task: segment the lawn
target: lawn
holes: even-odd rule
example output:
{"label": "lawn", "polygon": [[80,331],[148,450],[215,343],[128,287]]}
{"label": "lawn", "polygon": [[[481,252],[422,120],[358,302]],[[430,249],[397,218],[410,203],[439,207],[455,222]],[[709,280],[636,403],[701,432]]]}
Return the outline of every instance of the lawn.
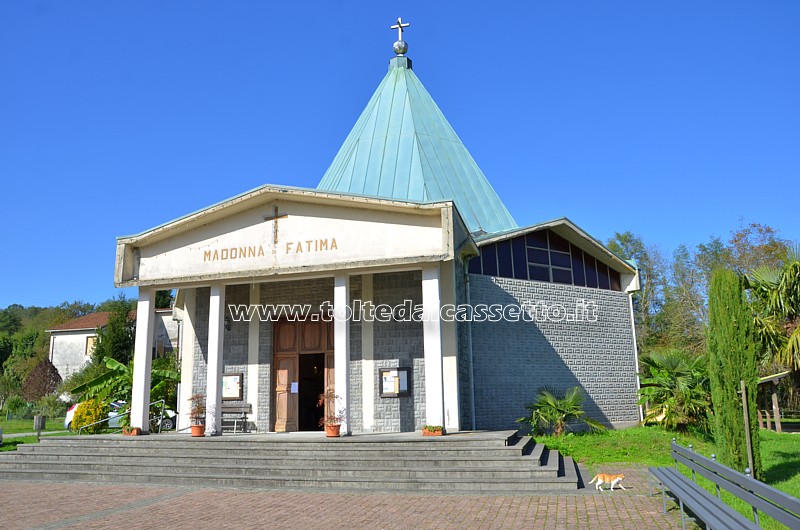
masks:
{"label": "lawn", "polygon": [[9,439],[5,439],[0,445],[0,452],[7,451],[15,451],[18,445],[29,443],[36,443],[37,441],[36,436],[29,436],[27,437],[22,437]]}
{"label": "lawn", "polygon": [[[558,449],[562,454],[570,456],[587,465],[593,474],[599,465],[610,463],[626,463],[650,466],[672,466],[673,462],[669,450],[669,443],[674,436],[681,445],[692,444],[695,451],[707,456],[715,452],[713,440],[703,434],[676,434],[653,426],[594,433],[570,434],[557,438],[549,436],[535,438],[551,449]],[[761,429],[760,437],[762,464],[766,483],[795,497],[800,497],[800,434],[781,434]],[[750,506],[728,494],[723,494],[723,500],[751,519]],[[769,529],[784,527],[762,514],[761,519],[762,527]],[[714,494],[715,490],[711,482],[699,477],[697,482]],[[689,471],[683,467],[683,472],[689,476]]]}
{"label": "lawn", "polygon": [[[0,427],[4,434],[10,434],[32,432],[36,432],[33,428],[33,419],[19,420],[10,420],[0,419]],[[46,429],[42,432],[49,431],[64,430],[64,417],[58,418],[48,418],[46,424]]]}
{"label": "lawn", "polygon": [[559,450],[562,454],[570,456],[594,469],[598,465],[609,463],[636,463],[649,466],[663,466],[672,464],[669,445],[674,436],[681,445],[693,444],[694,450],[708,456],[714,452],[713,440],[709,437],[701,434],[679,434],[667,431],[655,426],[649,426],[593,433],[568,434],[559,438],[548,436],[535,437],[537,441],[543,443],[549,448]]}

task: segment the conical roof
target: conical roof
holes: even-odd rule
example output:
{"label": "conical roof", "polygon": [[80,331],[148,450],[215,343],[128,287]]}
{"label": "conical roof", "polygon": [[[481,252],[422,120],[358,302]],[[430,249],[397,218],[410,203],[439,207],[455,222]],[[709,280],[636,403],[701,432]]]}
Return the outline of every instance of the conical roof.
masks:
{"label": "conical roof", "polygon": [[403,56],[391,58],[388,72],[378,87],[319,184],[317,189],[414,201],[453,200],[471,232],[496,232],[516,228],[517,225],[455,132],[411,68],[411,60]]}

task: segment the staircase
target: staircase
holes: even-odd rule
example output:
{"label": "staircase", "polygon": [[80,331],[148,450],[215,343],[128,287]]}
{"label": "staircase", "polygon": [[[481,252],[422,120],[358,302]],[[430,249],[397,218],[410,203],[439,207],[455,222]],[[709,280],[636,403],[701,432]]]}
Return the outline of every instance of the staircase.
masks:
{"label": "staircase", "polygon": [[167,434],[133,437],[110,435],[43,438],[39,444],[22,444],[14,452],[0,453],[0,479],[142,483],[341,491],[517,494],[577,490],[578,478],[574,462],[513,431],[460,433],[441,437],[423,437],[418,433],[359,435],[330,439],[319,433],[256,434],[225,435],[220,437],[193,438],[184,434]]}

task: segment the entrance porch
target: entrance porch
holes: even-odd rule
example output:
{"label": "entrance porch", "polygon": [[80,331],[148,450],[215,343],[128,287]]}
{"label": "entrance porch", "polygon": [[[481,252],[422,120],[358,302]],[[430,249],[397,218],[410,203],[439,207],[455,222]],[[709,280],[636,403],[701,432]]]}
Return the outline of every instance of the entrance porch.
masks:
{"label": "entrance porch", "polygon": [[[326,277],[314,276],[302,279],[188,288],[180,289],[174,312],[181,328],[179,349],[182,359],[182,378],[179,400],[179,429],[190,426],[189,397],[201,392],[207,396],[206,432],[211,436],[222,434],[222,404],[249,405],[248,424],[254,432],[318,431],[323,409],[316,406],[319,395],[329,389],[337,396],[336,412],[342,414],[342,433],[407,432],[418,430],[424,425],[444,425],[448,432],[459,431],[458,368],[455,323],[441,322],[436,317],[444,300],[454,300],[454,276],[445,264]],[[407,369],[407,391],[393,397],[382,392],[381,370]],[[378,306],[393,309],[417,306],[434,317],[426,322],[404,317],[380,318],[375,310]],[[146,296],[140,296],[137,338],[147,332]],[[137,394],[144,404],[148,401],[135,369],[133,407],[135,423]],[[138,348],[134,365],[138,368],[148,362]]]}

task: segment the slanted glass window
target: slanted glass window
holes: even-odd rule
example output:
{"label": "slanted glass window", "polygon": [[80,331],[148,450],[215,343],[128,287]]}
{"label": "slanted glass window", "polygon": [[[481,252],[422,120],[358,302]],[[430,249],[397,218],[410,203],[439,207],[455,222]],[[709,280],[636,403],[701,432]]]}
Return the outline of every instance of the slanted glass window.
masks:
{"label": "slanted glass window", "polygon": [[526,257],[526,245],[524,237],[518,237],[511,240],[513,258],[514,278],[518,279],[527,280],[528,278],[527,262]]}
{"label": "slanted glass window", "polygon": [[481,249],[481,255],[483,274],[491,276],[497,276],[497,258],[496,247],[494,244],[490,244]]}
{"label": "slanted glass window", "polygon": [[481,264],[482,260],[480,256],[476,256],[469,259],[468,264],[468,272],[471,274],[482,274],[482,269]]}
{"label": "slanted glass window", "polygon": [[585,254],[584,255],[585,260],[586,282],[586,286],[594,288],[598,287],[598,283],[596,266],[596,262],[594,258]]}
{"label": "slanted glass window", "polygon": [[570,254],[554,251],[550,251],[550,265],[554,266],[566,268],[570,268],[572,267]]}
{"label": "slanted glass window", "polygon": [[548,265],[550,264],[548,251],[534,248],[529,248],[527,252],[528,254],[528,261],[531,263],[543,265]]}
{"label": "slanted glass window", "polygon": [[548,231],[544,230],[528,233],[527,236],[527,245],[531,247],[541,248],[546,249],[548,248],[547,239],[547,232]]}
{"label": "slanted glass window", "polygon": [[611,290],[621,291],[621,281],[620,274],[617,270],[609,269],[610,275]]}
{"label": "slanted glass window", "polygon": [[570,245],[568,241],[562,237],[550,230],[548,232],[550,244],[550,249],[562,252],[570,252]]}
{"label": "slanted glass window", "polygon": [[511,244],[509,240],[499,241],[496,245],[498,260],[498,268],[499,276],[509,278],[513,278],[513,271],[511,249]]}
{"label": "slanted glass window", "polygon": [[598,282],[598,286],[602,289],[610,289],[610,281],[609,277],[608,268],[605,264],[598,262],[597,261]]}
{"label": "slanted glass window", "polygon": [[572,274],[571,270],[567,269],[562,269],[553,267],[552,272],[553,282],[557,283],[568,284],[572,284]]}
{"label": "slanted glass window", "polygon": [[573,274],[574,284],[578,286],[586,286],[586,279],[583,258],[583,251],[572,245],[572,258],[573,268],[572,266]]}
{"label": "slanted glass window", "polygon": [[468,269],[470,273],[526,280],[532,280],[595,288],[621,290],[621,277],[619,272],[593,257],[561,236],[550,230],[539,230],[528,234],[486,245],[480,248],[481,257],[470,259]]}
{"label": "slanted glass window", "polygon": [[549,283],[550,279],[549,268],[541,266],[529,266],[529,275],[531,280],[545,281]]}

